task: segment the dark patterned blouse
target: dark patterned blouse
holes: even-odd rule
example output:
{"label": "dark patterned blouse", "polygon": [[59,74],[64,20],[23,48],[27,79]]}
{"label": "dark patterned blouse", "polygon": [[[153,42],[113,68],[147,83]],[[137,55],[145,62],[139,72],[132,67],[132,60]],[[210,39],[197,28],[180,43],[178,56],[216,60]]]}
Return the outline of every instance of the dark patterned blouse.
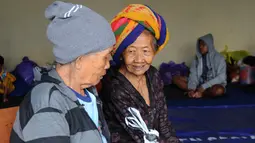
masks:
{"label": "dark patterned blouse", "polygon": [[179,143],[179,141],[175,135],[175,132],[171,124],[168,119],[167,108],[164,96],[163,89],[163,83],[158,72],[155,67],[151,67],[146,73],[147,86],[148,86],[150,102],[150,106],[148,106],[143,98],[140,94],[124,76],[118,70],[113,68],[109,69],[107,74],[102,81],[102,90],[100,96],[103,102],[103,108],[106,120],[108,124],[111,134],[111,138],[113,143],[144,143],[143,134],[141,131],[130,128],[126,126],[125,121],[125,117],[130,116],[130,114],[127,109],[129,107],[133,107],[139,110],[142,117],[149,129],[155,129],[159,132],[160,136],[160,143]]}

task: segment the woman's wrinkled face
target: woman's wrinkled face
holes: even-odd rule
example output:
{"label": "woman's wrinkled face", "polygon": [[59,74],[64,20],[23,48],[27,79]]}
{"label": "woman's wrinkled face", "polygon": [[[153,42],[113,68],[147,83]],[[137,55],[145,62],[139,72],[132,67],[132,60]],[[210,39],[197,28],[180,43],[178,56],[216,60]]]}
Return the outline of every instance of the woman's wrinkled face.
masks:
{"label": "woman's wrinkled face", "polygon": [[124,63],[128,72],[137,76],[142,75],[147,71],[152,63],[153,59],[155,55],[155,39],[152,34],[148,31],[144,31],[136,40],[136,41],[127,47],[123,53],[123,57]]}

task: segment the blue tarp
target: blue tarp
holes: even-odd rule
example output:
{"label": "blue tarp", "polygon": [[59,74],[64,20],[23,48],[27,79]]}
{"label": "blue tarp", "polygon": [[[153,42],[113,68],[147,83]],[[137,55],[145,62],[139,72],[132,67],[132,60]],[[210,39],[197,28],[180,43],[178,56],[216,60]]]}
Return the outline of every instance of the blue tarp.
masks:
{"label": "blue tarp", "polygon": [[208,142],[213,143],[220,143],[224,142],[224,143],[228,142],[233,143],[255,143],[255,104],[253,105],[228,105],[206,106],[172,106],[168,107],[169,111],[170,119],[177,132],[178,137],[185,143],[192,143],[199,142],[204,143]]}

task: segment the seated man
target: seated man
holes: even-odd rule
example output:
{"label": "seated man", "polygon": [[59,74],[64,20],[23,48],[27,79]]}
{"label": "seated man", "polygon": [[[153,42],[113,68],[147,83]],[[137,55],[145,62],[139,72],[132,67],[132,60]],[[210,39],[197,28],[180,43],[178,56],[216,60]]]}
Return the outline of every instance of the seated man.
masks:
{"label": "seated man", "polygon": [[201,98],[203,96],[218,96],[223,95],[225,91],[226,79],[226,63],[224,57],[222,56],[215,50],[213,41],[213,37],[211,34],[207,34],[207,35],[200,37],[197,42],[197,48],[196,57],[191,66],[190,71],[189,78],[182,77],[178,76],[174,77],[173,82],[175,84],[180,88],[183,89],[188,92],[189,97],[197,98]]}
{"label": "seated man", "polygon": [[47,34],[48,40],[54,45],[53,54],[55,58],[56,64],[50,71],[45,70],[45,72],[35,74],[35,78],[38,82],[25,97],[19,108],[10,138],[10,143],[105,143],[110,142],[110,133],[106,122],[103,115],[102,107],[102,103],[98,96],[94,85],[96,85],[104,75],[110,66],[110,60],[112,48],[116,41],[114,34],[108,21],[96,12],[83,5],[55,1],[46,9],[45,14],[46,18],[50,20],[47,30]]}
{"label": "seated man", "polygon": [[15,77],[4,69],[4,59],[1,55],[0,58],[0,95],[4,96],[3,97],[3,102],[7,102],[8,100],[7,95],[11,93],[15,88],[13,84],[13,83],[16,79]]}

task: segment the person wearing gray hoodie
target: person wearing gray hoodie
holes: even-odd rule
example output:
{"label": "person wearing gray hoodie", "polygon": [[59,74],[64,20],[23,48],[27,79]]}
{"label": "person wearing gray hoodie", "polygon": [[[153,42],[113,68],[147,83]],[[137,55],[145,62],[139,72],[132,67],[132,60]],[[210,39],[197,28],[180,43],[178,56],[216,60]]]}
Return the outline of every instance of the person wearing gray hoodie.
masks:
{"label": "person wearing gray hoodie", "polygon": [[197,47],[196,56],[190,68],[190,73],[188,78],[178,76],[174,77],[173,81],[179,88],[183,89],[188,92],[189,97],[198,98],[200,98],[204,96],[218,96],[223,95],[225,91],[225,87],[227,83],[226,78],[226,63],[224,57],[218,52],[216,50],[214,46],[214,42],[212,34],[208,34],[201,37],[197,40]]}

